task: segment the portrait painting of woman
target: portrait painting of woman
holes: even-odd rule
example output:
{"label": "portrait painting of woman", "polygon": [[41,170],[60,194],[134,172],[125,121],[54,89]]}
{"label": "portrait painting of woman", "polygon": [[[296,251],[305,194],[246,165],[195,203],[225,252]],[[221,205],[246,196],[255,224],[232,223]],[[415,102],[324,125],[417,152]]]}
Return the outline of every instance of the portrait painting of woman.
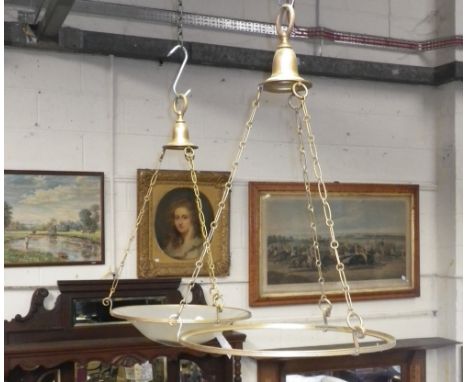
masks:
{"label": "portrait painting of woman", "polygon": [[[198,211],[191,172],[183,170],[160,170],[150,196],[148,192],[155,170],[139,169],[137,175],[138,179],[137,188],[137,205],[140,210],[147,201],[147,206],[137,233],[137,273],[139,278],[151,278],[159,276],[168,277],[183,277],[192,275],[197,261],[203,253],[203,232]],[[229,173],[223,172],[209,172],[199,171],[197,175],[197,182],[205,223],[206,232],[210,232],[210,225],[214,220],[225,190],[225,185],[229,178]],[[230,198],[228,195],[223,210],[218,216],[217,227],[211,239],[211,255],[216,275],[229,275],[230,259],[229,245]],[[204,258],[200,272],[200,276],[208,276],[211,269],[210,255]]]}
{"label": "portrait painting of woman", "polygon": [[[195,259],[200,256],[203,246],[203,239],[201,231],[200,222],[194,195],[193,190],[189,188],[176,188],[167,193],[161,200],[157,208],[155,218],[155,233],[158,244],[165,254],[174,259],[184,260]],[[213,214],[211,206],[207,198],[201,193],[201,197],[207,230],[209,229],[209,224],[213,218]]]}

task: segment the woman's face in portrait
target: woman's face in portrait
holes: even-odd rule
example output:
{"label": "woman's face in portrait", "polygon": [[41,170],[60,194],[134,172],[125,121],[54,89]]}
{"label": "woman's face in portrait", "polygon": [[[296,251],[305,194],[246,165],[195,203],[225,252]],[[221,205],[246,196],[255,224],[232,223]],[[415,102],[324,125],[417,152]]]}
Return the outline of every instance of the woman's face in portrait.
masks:
{"label": "woman's face in portrait", "polygon": [[174,223],[175,227],[180,234],[187,234],[190,229],[192,225],[191,218],[191,214],[189,210],[185,207],[177,207],[174,211]]}

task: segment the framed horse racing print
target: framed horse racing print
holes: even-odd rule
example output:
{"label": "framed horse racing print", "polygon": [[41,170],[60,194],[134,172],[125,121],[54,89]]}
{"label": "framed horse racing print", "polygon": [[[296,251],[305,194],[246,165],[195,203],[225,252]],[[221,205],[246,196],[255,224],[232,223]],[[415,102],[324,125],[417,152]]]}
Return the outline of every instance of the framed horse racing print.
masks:
{"label": "framed horse racing print", "polygon": [[[327,183],[328,201],[331,208],[335,237],[339,244],[338,250],[340,261],[344,264],[346,277],[350,287],[353,300],[366,300],[411,297],[419,296],[419,204],[418,199],[419,187],[415,185],[369,184],[349,184]],[[313,250],[313,238],[307,206],[307,201],[303,183],[249,182],[249,300],[250,306],[262,306],[309,303],[320,299],[321,289],[318,280],[317,257]],[[345,300],[339,275],[336,269],[337,261],[330,251],[329,229],[326,225],[321,200],[318,196],[316,185],[311,184],[319,254],[327,297],[336,301]]]}

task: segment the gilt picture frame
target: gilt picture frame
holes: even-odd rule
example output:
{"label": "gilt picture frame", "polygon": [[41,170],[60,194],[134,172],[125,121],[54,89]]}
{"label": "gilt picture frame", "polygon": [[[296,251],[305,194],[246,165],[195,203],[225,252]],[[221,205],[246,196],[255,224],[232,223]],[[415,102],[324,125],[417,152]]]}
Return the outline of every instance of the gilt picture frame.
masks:
{"label": "gilt picture frame", "polygon": [[[420,296],[419,243],[419,185],[330,183],[326,185],[331,214],[334,224],[335,237],[339,244],[338,250],[340,261],[344,264],[346,277],[350,287],[353,300],[370,300],[415,297]],[[313,232],[310,227],[310,216],[307,209],[307,200],[303,183],[249,182],[249,306],[264,306],[315,303],[322,296],[316,263],[316,255],[313,250]],[[322,203],[315,184],[311,184],[315,222],[326,296],[333,301],[344,301],[343,286],[336,268],[336,258],[329,250],[329,229],[325,223]]]}
{"label": "gilt picture frame", "polygon": [[[193,187],[189,171],[169,170],[160,170],[155,184],[149,197],[147,206],[137,233],[137,273],[139,278],[166,277],[187,277],[192,275],[196,261],[202,252],[203,243]],[[200,191],[206,230],[210,232],[210,224],[213,220],[217,211],[229,173],[200,171],[197,175],[197,183]],[[218,226],[211,242],[211,252],[216,276],[225,276],[229,274],[230,261],[229,248],[229,226],[230,202],[228,197],[225,208],[219,219]],[[143,169],[137,169],[137,209],[140,210],[150,185],[153,170]],[[208,254],[206,254],[200,276],[208,276]],[[190,230],[192,234],[188,234],[185,230]]]}
{"label": "gilt picture frame", "polygon": [[103,264],[105,260],[104,211],[104,172],[48,171],[4,170],[4,267]]}

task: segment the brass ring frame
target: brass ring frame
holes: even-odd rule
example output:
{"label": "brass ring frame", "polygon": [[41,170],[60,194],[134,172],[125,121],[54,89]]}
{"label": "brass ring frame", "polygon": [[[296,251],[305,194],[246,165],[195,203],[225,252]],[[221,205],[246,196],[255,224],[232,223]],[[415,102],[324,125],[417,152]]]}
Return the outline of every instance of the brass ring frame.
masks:
{"label": "brass ring frame", "polygon": [[359,343],[359,347],[352,346],[338,345],[333,348],[319,348],[311,349],[299,348],[288,350],[275,349],[259,350],[224,348],[191,342],[190,339],[199,335],[213,334],[220,333],[224,331],[238,331],[256,329],[295,330],[313,330],[325,332],[336,332],[353,334],[354,330],[348,327],[340,326],[317,325],[310,323],[238,323],[230,325],[218,326],[210,328],[189,331],[181,334],[178,342],[183,346],[198,351],[213,354],[232,356],[245,356],[255,358],[300,358],[332,356],[353,355],[378,352],[390,349],[395,346],[396,342],[394,337],[383,332],[372,330],[365,330],[365,337],[372,337],[381,341],[377,342],[365,342]]}

